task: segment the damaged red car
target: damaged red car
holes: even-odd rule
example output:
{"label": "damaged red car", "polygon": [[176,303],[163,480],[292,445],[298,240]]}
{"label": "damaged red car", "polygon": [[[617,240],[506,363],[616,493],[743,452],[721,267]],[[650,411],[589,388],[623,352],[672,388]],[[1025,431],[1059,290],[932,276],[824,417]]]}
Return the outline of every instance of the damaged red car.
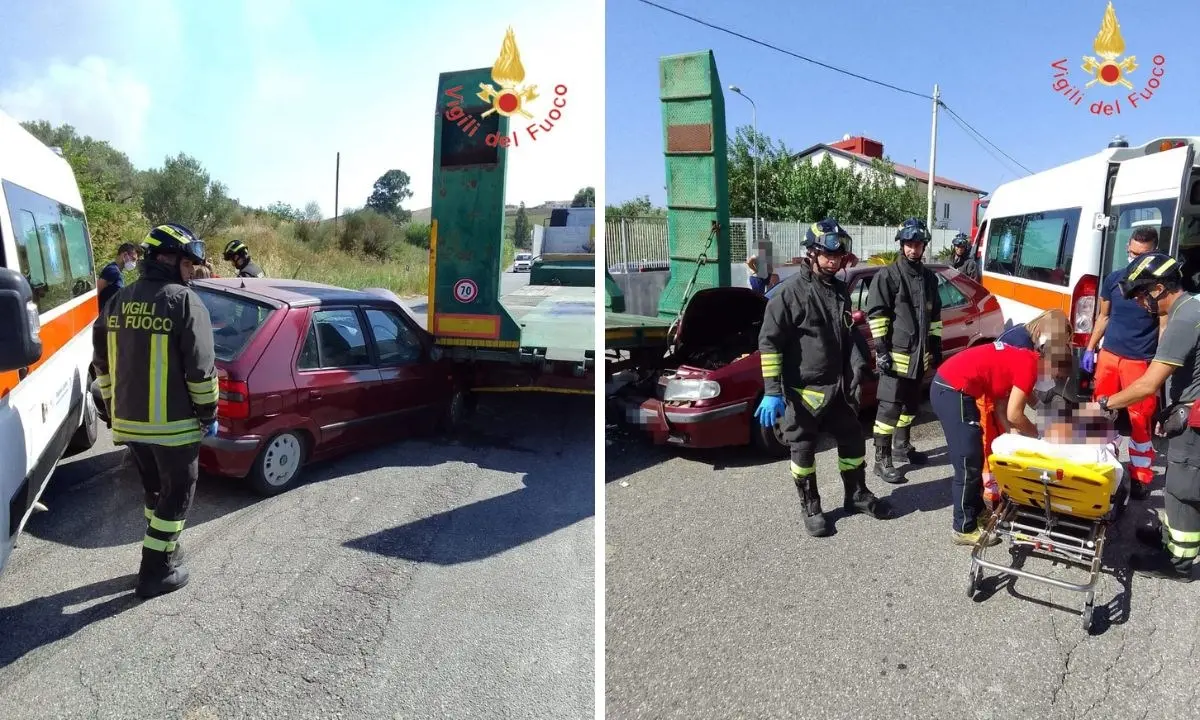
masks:
{"label": "damaged red car", "polygon": [[[614,398],[627,423],[641,428],[657,443],[699,449],[753,444],[772,456],[785,456],[788,450],[777,429],[765,429],[753,418],[763,390],[757,341],[767,300],[744,287],[702,289],[692,297],[681,319],[677,346],[661,369],[623,387]],[[943,308],[943,353],[946,358],[972,345],[994,340],[1004,331],[1004,320],[997,299],[981,285],[946,264],[928,264],[938,277],[938,288]],[[864,314],[871,280],[883,266],[860,265],[839,274],[849,285],[856,329],[865,336],[869,348],[874,348]],[[862,387],[862,406],[864,410],[875,406],[876,381],[869,377]],[[929,383],[935,372],[931,368],[925,379]],[[873,352],[869,362],[874,373]]]}

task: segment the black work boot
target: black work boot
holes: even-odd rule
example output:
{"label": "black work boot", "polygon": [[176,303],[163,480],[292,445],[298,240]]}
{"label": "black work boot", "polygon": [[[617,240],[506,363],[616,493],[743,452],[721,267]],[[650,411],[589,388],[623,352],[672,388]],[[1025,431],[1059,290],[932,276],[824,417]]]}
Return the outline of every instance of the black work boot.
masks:
{"label": "black work boot", "polygon": [[894,433],[892,454],[895,462],[900,464],[923,465],[927,462],[927,455],[913,447],[910,441],[910,427],[897,427]]}
{"label": "black work boot", "polygon": [[803,510],[805,515],[804,522],[807,532],[814,537],[823,537],[829,535],[829,528],[821,508],[815,475],[804,478],[793,478],[801,500]]}
{"label": "black work boot", "polygon": [[907,479],[893,466],[892,455],[891,436],[885,435],[875,435],[874,440],[875,447],[874,474],[885,482],[892,484],[903,484]]}
{"label": "black work boot", "polygon": [[888,519],[892,517],[891,509],[886,500],[877,498],[867,487],[865,481],[865,468],[861,466],[854,469],[841,472],[845,491],[844,510],[852,514],[858,512],[866,514],[876,519]]}
{"label": "black work boot", "polygon": [[1189,583],[1193,581],[1192,564],[1190,560],[1176,560],[1164,548],[1160,550],[1133,554],[1130,559],[1131,568],[1138,574],[1143,576]]}
{"label": "black work boot", "polygon": [[1143,483],[1135,479],[1131,478],[1130,485],[1130,499],[1139,501],[1144,500],[1150,495],[1150,488],[1148,483]]}
{"label": "black work boot", "polygon": [[146,599],[178,590],[186,585],[189,579],[188,571],[177,564],[176,554],[153,550],[142,547],[142,560],[135,592],[140,597]]}

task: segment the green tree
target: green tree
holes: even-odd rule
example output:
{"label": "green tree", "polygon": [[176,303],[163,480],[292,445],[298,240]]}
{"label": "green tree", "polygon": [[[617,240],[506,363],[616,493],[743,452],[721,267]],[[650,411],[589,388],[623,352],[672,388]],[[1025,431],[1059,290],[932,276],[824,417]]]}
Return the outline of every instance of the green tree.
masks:
{"label": "green tree", "polygon": [[237,208],[237,203],[229,198],[224,185],[212,179],[197,159],[182,153],[176,156],[167,158],[162,168],[149,171],[144,175],[145,185],[143,204],[143,212],[152,224],[174,222],[184,224],[202,237],[212,234],[228,226]]}
{"label": "green tree", "polygon": [[305,205],[302,215],[302,221],[310,223],[315,223],[321,221],[323,218],[323,214],[318,203],[312,201]]}
{"label": "green tree", "polygon": [[265,213],[273,216],[282,221],[295,222],[302,220],[304,216],[301,210],[281,201],[278,201],[273,203],[265,208]]}
{"label": "green tree", "polygon": [[391,217],[367,208],[343,216],[341,232],[338,239],[339,248],[345,252],[357,252],[378,260],[389,260],[399,243],[403,241],[403,235]]}
{"label": "green tree", "polygon": [[406,242],[417,247],[424,249],[429,249],[431,244],[431,226],[429,223],[417,222],[411,222],[404,227],[404,237]]}
{"label": "green tree", "polygon": [[408,174],[401,170],[393,169],[383,174],[375,183],[372,193],[365,204],[367,208],[379,214],[392,218],[395,222],[402,223],[407,222],[411,216],[411,212],[402,208],[401,204],[407,199],[412,197],[413,193],[409,187],[411,180]]}
{"label": "green tree", "polygon": [[648,195],[642,195],[626,201],[618,205],[608,205],[605,210],[605,219],[622,218],[632,218],[661,216],[665,212],[661,209],[653,207]]}
{"label": "green tree", "polygon": [[113,148],[107,142],[94,139],[89,136],[79,136],[74,127],[66,123],[56,127],[43,120],[20,123],[24,128],[48,146],[62,148],[65,157],[84,160],[78,166],[73,162],[78,183],[92,182],[100,188],[102,192],[95,199],[123,203],[137,201],[137,184],[138,174],[128,157],[124,153]]}
{"label": "green tree", "polygon": [[515,247],[523,249],[530,249],[532,245],[532,236],[531,238],[532,227],[526,211],[524,202],[521,202],[519,206],[514,220],[513,243]]}
{"label": "green tree", "polygon": [[831,216],[846,224],[887,225],[898,224],[907,216],[921,215],[924,202],[915,184],[908,181],[897,184],[894,165],[888,160],[874,159],[869,168],[839,168],[828,155],[815,165],[809,161],[797,162],[792,151],[784,144],[744,126],[737,129],[728,149],[731,215],[750,218],[753,214],[754,160],[756,150],[759,158],[758,176],[759,214],[764,220],[794,220],[809,221]]}
{"label": "green tree", "polygon": [[595,187],[589,186],[577,191],[571,204],[571,207],[595,207]]}

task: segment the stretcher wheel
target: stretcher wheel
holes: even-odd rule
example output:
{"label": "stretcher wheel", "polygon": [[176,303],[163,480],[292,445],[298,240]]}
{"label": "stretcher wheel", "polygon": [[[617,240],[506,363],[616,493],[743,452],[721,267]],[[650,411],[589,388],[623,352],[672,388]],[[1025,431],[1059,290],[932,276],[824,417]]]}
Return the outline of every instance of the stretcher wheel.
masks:
{"label": "stretcher wheel", "polygon": [[1089,631],[1092,627],[1094,610],[1094,603],[1090,601],[1085,604],[1081,616],[1082,627],[1085,631]]}
{"label": "stretcher wheel", "polygon": [[982,573],[981,569],[974,567],[968,573],[967,598],[973,598],[978,588]]}

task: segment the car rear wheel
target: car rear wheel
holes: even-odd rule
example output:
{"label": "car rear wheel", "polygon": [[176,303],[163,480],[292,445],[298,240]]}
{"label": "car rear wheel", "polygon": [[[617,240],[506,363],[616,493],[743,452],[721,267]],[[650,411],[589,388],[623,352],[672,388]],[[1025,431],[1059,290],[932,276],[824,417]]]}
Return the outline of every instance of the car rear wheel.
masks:
{"label": "car rear wheel", "polygon": [[300,433],[293,431],[285,431],[273,437],[266,445],[255,462],[250,475],[250,482],[256,493],[267,497],[277,495],[296,486],[301,476],[301,471],[305,457],[306,446],[304,438]]}

